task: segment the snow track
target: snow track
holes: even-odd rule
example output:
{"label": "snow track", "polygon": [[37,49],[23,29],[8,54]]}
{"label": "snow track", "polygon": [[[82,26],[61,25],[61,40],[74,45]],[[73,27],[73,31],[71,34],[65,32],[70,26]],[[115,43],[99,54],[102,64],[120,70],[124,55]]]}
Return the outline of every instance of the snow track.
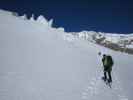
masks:
{"label": "snow track", "polygon": [[107,96],[107,99],[103,99],[106,100],[109,98],[113,98],[111,99],[114,100],[113,97],[116,98],[118,99],[116,100],[129,100],[125,94],[124,95],[124,91],[123,88],[122,88],[120,83],[117,77],[115,77],[116,75],[114,76],[113,74],[113,79],[114,77],[113,82],[111,88],[107,85],[105,84],[101,78],[102,76],[102,72],[101,75],[98,75],[98,72],[95,77],[92,77],[92,79],[88,80],[88,86],[86,86],[86,87],[81,94],[82,94],[81,96],[82,100],[96,100],[96,98],[99,98],[99,100],[102,100],[101,96],[102,97],[106,98],[105,97],[106,93],[110,94]]}

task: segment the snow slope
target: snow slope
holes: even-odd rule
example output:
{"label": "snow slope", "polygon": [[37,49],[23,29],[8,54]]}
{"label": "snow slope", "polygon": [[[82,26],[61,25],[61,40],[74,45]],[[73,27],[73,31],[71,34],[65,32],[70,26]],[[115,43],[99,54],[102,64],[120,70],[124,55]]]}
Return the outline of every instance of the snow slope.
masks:
{"label": "snow slope", "polygon": [[[0,67],[0,100],[132,100],[133,98],[132,92],[133,88],[132,68],[133,62],[132,63],[133,56],[131,55],[113,51],[95,44],[91,42],[85,41],[74,37],[74,36],[63,31],[63,29],[56,29],[51,27],[51,23],[49,26],[49,21],[45,20],[45,23],[41,21],[35,21],[25,20],[22,18],[12,15],[12,13],[0,10]],[[101,57],[97,55],[100,50],[103,53],[111,54],[114,59],[115,63],[113,70],[113,79],[112,90],[108,87],[101,81],[102,71]]]}

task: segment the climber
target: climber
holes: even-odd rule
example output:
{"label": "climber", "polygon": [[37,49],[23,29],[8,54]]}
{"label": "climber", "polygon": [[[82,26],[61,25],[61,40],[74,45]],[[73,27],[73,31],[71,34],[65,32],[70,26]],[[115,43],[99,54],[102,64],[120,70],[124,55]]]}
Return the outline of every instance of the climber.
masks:
{"label": "climber", "polygon": [[[103,67],[104,71],[103,69],[104,73],[104,77],[102,78],[104,81],[108,81],[108,83],[111,83],[112,81],[111,73],[113,64],[114,64],[112,57],[109,55],[103,54],[102,63],[103,61]],[[108,74],[108,80],[107,77],[107,72]]]}

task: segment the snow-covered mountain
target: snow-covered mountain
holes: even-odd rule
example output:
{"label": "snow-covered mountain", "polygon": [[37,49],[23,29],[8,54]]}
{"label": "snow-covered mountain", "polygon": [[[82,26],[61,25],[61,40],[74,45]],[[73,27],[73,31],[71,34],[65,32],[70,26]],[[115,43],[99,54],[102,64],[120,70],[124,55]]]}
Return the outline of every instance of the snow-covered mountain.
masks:
{"label": "snow-covered mountain", "polygon": [[107,33],[100,32],[90,31],[89,31],[83,31],[78,33],[74,32],[69,34],[72,34],[76,37],[74,38],[78,38],[89,41],[90,42],[92,42],[100,45],[114,50],[123,52],[131,54],[133,54],[133,34],[130,34],[132,33],[126,35],[124,34]]}
{"label": "snow-covered mountain", "polygon": [[[133,66],[132,68],[133,62],[132,63],[133,56],[128,54],[117,51],[112,50],[98,44],[98,40],[102,37],[106,35],[106,39],[101,42],[109,41],[112,35],[94,32],[82,32],[77,34],[73,33],[70,34],[66,32],[65,33],[63,28],[53,28],[52,25],[53,20],[47,21],[42,15],[36,20],[34,20],[34,15],[28,20],[25,15],[20,17],[15,13],[0,10],[0,100],[132,100],[133,98],[132,91],[133,93],[133,79],[132,75]],[[113,70],[112,74],[113,80],[112,89],[105,85],[101,78],[103,74],[102,69],[101,56],[98,55],[98,51],[99,52],[112,55],[114,62]],[[119,40],[126,36],[128,37],[124,39],[132,40],[132,35],[123,35],[123,37],[119,35],[113,35],[114,37],[112,41],[116,41],[117,45]]]}

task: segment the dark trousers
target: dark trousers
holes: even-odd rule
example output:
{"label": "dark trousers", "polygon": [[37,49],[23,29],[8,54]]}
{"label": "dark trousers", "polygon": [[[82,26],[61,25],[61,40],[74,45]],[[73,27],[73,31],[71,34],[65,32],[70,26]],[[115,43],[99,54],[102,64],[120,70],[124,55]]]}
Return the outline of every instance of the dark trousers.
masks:
{"label": "dark trousers", "polygon": [[111,82],[112,82],[111,71],[104,71],[104,77],[106,81],[107,79],[107,73],[108,75],[108,79],[109,77],[108,81]]}

